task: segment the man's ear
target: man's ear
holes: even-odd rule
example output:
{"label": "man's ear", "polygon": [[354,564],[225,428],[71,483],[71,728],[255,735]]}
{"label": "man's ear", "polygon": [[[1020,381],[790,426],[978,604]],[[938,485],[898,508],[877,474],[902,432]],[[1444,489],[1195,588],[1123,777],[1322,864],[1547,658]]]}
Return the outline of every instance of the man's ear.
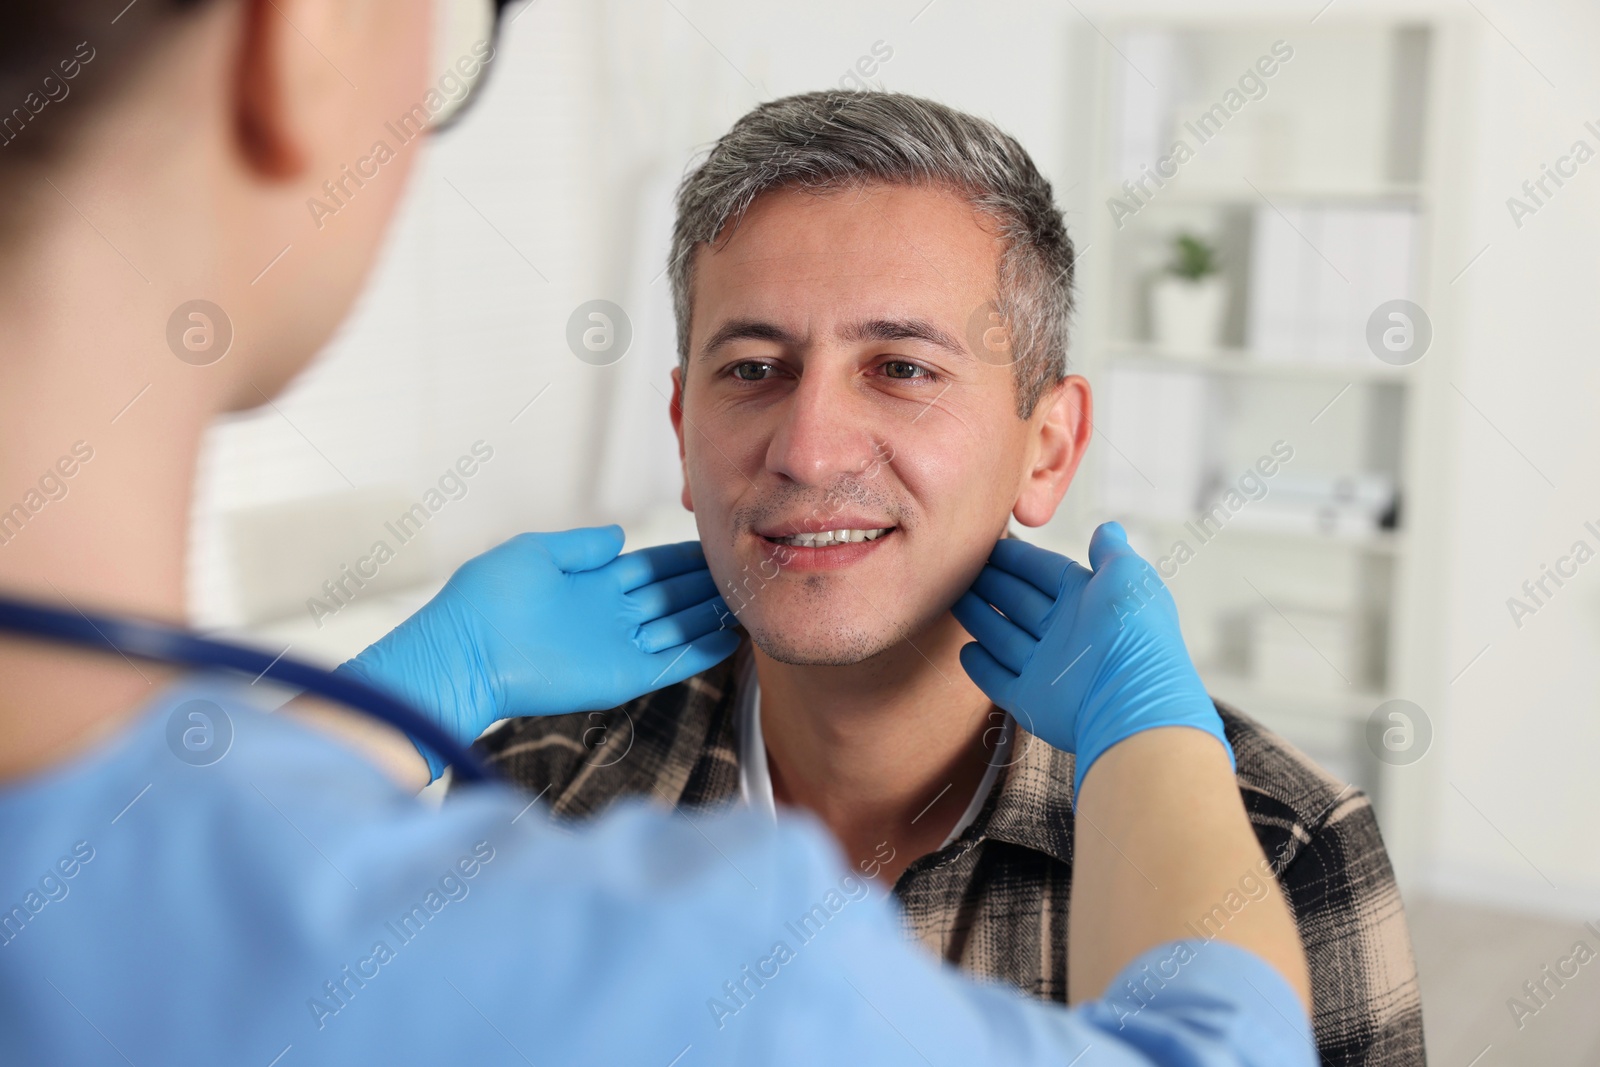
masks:
{"label": "man's ear", "polygon": [[1069,375],[1043,396],[1030,419],[1030,466],[1024,473],[1013,515],[1023,526],[1038,527],[1050,520],[1068,488],[1090,439],[1093,428],[1092,397],[1088,381],[1080,375]]}
{"label": "man's ear", "polygon": [[684,429],[682,370],[676,367],[670,372],[673,385],[669,414],[677,439],[683,485],[681,495],[682,505],[690,512],[694,511],[687,472]]}

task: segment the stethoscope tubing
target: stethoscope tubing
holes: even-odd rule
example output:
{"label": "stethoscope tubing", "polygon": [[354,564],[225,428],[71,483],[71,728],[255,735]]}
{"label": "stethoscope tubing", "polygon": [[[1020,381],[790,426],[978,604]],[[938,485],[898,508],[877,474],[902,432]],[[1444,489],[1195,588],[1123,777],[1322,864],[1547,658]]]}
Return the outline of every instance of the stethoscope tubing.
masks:
{"label": "stethoscope tubing", "polygon": [[275,655],[247,646],[208,638],[183,628],[155,621],[76,610],[69,612],[41,604],[0,596],[0,632],[117,654],[141,660],[201,670],[226,670],[256,679],[264,678],[329,699],[399,729],[452,765],[455,781],[486,781],[497,777],[478,756],[407,704],[363,682],[281,654]]}

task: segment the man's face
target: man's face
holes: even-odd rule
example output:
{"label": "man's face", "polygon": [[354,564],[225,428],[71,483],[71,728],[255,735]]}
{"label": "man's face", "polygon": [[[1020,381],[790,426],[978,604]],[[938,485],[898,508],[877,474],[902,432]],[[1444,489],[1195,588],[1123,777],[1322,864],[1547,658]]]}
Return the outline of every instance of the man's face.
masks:
{"label": "man's face", "polygon": [[[1038,454],[1038,426],[1051,402],[1047,395],[1029,421],[1017,417],[1013,366],[1005,349],[975,352],[994,301],[1001,244],[988,220],[955,193],[941,189],[876,184],[821,193],[781,189],[760,196],[726,243],[697,249],[688,368],[684,381],[675,373],[673,416],[685,468],[684,505],[695,512],[706,559],[724,597],[763,652],[785,663],[843,665],[870,658],[939,621],[975,577],[1014,509]],[[848,543],[807,544],[823,531],[851,531]]]}

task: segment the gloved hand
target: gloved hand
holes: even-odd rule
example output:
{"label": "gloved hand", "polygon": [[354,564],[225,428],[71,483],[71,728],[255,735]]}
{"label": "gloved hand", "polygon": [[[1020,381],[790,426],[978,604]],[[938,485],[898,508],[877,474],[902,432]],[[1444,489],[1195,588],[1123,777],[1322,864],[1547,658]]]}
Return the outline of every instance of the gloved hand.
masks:
{"label": "gloved hand", "polygon": [[1074,794],[1096,759],[1116,743],[1142,731],[1163,726],[1192,726],[1216,736],[1234,759],[1217,712],[1187,652],[1172,598],[1152,566],[1130,548],[1120,524],[1109,522],[1096,529],[1088,549],[1092,571],[1063,556],[1014,539],[999,540],[981,574],[952,610],[957,619],[977,641],[963,646],[959,658],[970,677],[994,703],[1012,713],[1023,726],[1053,746],[1076,753]]}
{"label": "gloved hand", "polygon": [[[620,526],[521,534],[462,565],[438,594],[393,631],[337,669],[403,699],[466,745],[500,718],[607,709],[707,669],[733,652],[739,639],[721,620],[733,618],[717,593],[698,542],[684,542],[618,555],[624,541]],[[437,756],[419,745],[434,779],[444,770]]]}

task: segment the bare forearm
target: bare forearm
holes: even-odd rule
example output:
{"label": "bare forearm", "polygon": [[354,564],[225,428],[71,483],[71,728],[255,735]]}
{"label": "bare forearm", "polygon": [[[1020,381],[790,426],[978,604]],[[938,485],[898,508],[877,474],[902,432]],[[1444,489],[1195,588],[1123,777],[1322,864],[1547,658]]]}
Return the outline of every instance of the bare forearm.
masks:
{"label": "bare forearm", "polygon": [[1069,988],[1074,1002],[1102,995],[1113,976],[1140,952],[1165,942],[1195,938],[1224,940],[1254,952],[1278,970],[1309,1008],[1309,981],[1303,949],[1290,911],[1249,824],[1226,753],[1215,739],[1195,729],[1172,727],[1142,732],[1110,748],[1090,769],[1078,798],[1073,900],[1069,934]]}

